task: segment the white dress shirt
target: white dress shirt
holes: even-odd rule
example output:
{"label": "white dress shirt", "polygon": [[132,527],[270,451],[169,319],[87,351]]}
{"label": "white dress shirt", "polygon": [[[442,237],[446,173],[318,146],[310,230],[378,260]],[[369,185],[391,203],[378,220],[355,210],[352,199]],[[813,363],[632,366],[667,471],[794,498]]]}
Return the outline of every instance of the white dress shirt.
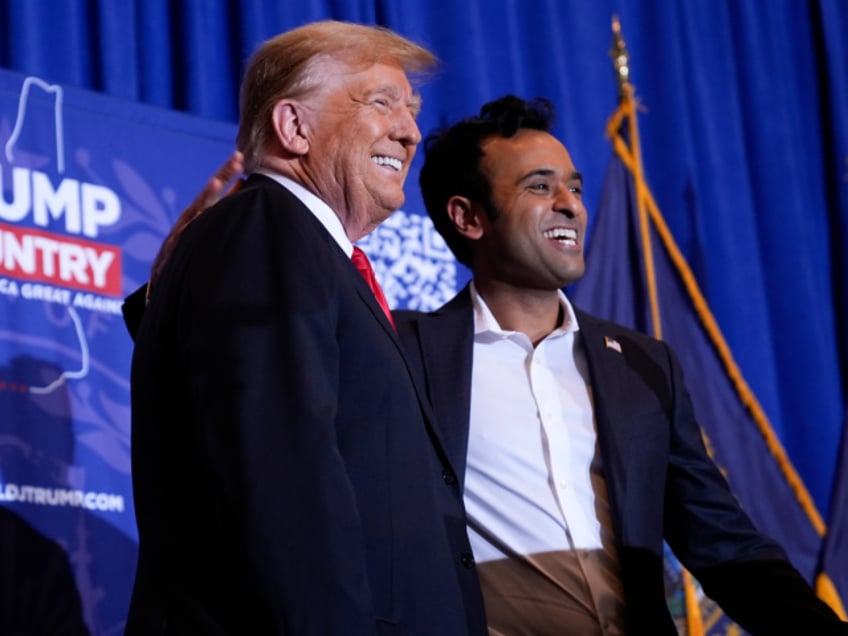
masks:
{"label": "white dress shirt", "polygon": [[[503,580],[492,582],[487,572],[523,572],[522,590],[536,589],[534,579],[552,581],[563,593],[563,598],[576,598],[598,618],[598,634],[622,634],[623,599],[605,479],[599,454],[588,371],[578,335],[579,327],[572,306],[561,291],[562,324],[534,347],[527,334],[502,329],[472,282],[471,291],[474,310],[474,335],[469,438],[464,493],[472,551],[481,571],[487,605],[494,599],[499,603],[510,596],[513,583]],[[559,576],[551,565],[568,561],[580,574],[575,577]],[[531,566],[504,570],[501,564],[510,561]]]}

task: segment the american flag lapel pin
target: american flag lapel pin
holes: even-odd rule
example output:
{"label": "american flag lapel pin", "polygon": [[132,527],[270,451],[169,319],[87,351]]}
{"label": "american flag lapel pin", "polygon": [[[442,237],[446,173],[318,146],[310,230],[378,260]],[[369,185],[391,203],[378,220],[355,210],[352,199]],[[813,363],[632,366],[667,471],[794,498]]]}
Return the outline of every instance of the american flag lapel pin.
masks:
{"label": "american flag lapel pin", "polygon": [[616,340],[607,336],[604,336],[604,340],[606,348],[611,349],[619,353],[622,353],[621,344]]}

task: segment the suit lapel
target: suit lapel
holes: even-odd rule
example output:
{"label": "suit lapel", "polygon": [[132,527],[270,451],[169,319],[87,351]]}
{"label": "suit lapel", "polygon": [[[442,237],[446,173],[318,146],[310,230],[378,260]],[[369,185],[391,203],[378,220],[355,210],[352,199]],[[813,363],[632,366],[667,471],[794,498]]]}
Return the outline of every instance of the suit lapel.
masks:
{"label": "suit lapel", "polygon": [[620,341],[613,330],[604,327],[608,325],[575,308],[580,329],[579,333],[589,371],[591,389],[598,439],[617,536],[621,536],[623,503],[628,496],[627,489],[628,460],[633,456],[628,449],[631,433],[630,427],[628,389],[629,383],[626,353],[623,349],[628,343]]}
{"label": "suit lapel", "polygon": [[627,402],[625,390],[624,375],[627,370],[625,355],[621,347],[627,344],[622,344],[610,330],[605,330],[600,322],[590,315],[575,309],[580,329],[580,335],[590,373],[590,381],[595,402],[594,407],[596,413],[603,414],[605,425],[620,427],[622,416],[626,415]]}
{"label": "suit lapel", "polygon": [[355,276],[358,280],[355,284],[355,289],[357,293],[382,327],[400,350],[400,343],[394,330],[376,299],[373,292],[351,261],[350,265],[354,272]]}
{"label": "suit lapel", "polygon": [[473,345],[473,314],[470,292],[467,286],[453,299],[439,310],[431,314],[422,315],[418,322],[419,348],[427,391],[443,436],[446,452],[461,482],[465,472],[470,412],[470,400]]}
{"label": "suit lapel", "polygon": [[[441,455],[454,471],[460,470],[455,462],[456,455],[450,453],[451,444],[450,435],[446,434],[446,428],[440,424],[440,419],[436,415],[432,406],[434,402],[428,399],[428,395],[422,386],[410,363],[410,354],[402,344],[399,335],[388,320],[370,288],[350,259],[346,259],[348,269],[354,279],[353,285],[356,292],[391,340],[401,355],[410,377],[430,435],[437,452]],[[443,347],[442,341],[437,334],[430,334],[427,346],[436,351]],[[464,447],[460,455],[464,466]],[[343,252],[339,249],[342,259],[346,258]],[[331,242],[332,237],[327,236]]]}

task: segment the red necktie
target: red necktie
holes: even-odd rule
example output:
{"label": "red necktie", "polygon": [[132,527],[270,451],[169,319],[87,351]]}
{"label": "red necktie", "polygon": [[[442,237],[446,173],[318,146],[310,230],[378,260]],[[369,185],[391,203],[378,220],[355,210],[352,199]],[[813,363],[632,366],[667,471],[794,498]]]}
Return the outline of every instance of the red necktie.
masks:
{"label": "red necktie", "polygon": [[382,290],[377,281],[370,263],[365,253],[358,247],[354,246],[351,260],[368,285],[371,289],[378,303],[382,309],[393,328],[395,327],[387,302]]}

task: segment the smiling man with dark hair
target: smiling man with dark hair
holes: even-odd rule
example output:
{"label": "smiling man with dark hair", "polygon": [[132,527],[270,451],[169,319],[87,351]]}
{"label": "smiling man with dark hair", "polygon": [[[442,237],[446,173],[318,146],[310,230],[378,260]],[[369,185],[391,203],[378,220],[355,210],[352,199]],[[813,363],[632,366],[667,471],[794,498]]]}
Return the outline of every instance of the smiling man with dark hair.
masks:
{"label": "smiling man with dark hair", "polygon": [[663,539],[732,619],[754,634],[848,634],[848,628],[813,593],[777,544],[757,531],[707,454],[675,354],[665,343],[578,310],[560,290],[583,276],[587,213],[582,200],[582,179],[564,145],[548,132],[553,110],[549,102],[506,97],[483,106],[480,113],[428,138],[420,182],[428,213],[457,258],[471,267],[474,280],[446,305],[432,313],[395,312],[398,331],[450,444],[446,451],[464,493],[471,544],[478,565],[491,635],[553,636],[676,635],[666,604],[662,577]]}

